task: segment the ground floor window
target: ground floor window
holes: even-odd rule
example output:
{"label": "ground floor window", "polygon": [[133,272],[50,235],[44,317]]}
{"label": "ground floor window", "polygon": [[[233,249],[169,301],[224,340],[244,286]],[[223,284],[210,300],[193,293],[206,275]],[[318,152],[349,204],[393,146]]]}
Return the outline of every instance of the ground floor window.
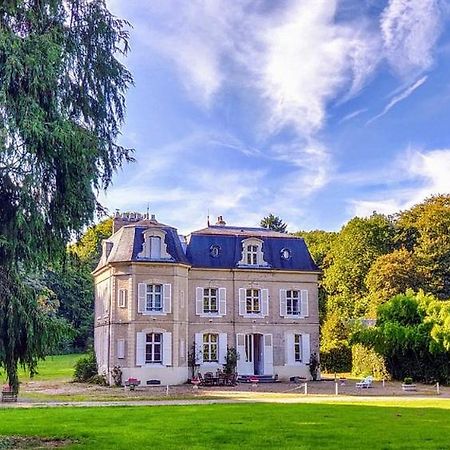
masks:
{"label": "ground floor window", "polygon": [[302,336],[299,334],[295,334],[294,337],[294,349],[295,361],[297,362],[301,362],[302,360]]}
{"label": "ground floor window", "polygon": [[218,334],[207,333],[203,335],[203,362],[218,362]]}
{"label": "ground floor window", "polygon": [[162,340],[162,333],[146,333],[145,357],[145,363],[162,363],[162,354],[161,350]]}
{"label": "ground floor window", "polygon": [[253,335],[249,334],[245,335],[245,362],[253,362]]}

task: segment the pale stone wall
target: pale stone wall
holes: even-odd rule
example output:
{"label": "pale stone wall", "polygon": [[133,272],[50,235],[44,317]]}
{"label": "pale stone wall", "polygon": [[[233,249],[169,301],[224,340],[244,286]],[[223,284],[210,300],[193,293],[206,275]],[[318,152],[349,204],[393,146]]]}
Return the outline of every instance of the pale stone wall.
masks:
{"label": "pale stone wall", "polygon": [[[190,375],[187,365],[187,354],[195,340],[195,333],[227,333],[227,346],[236,348],[236,334],[241,333],[271,334],[273,338],[273,372],[283,379],[293,376],[309,377],[309,367],[304,364],[286,365],[286,333],[306,333],[310,334],[311,352],[318,352],[319,339],[317,273],[246,269],[227,270],[195,269],[179,264],[141,262],[133,263],[114,264],[114,267],[96,274],[95,329],[95,347],[101,372],[118,365],[122,368],[124,380],[130,377],[139,378],[144,386],[149,379],[160,379],[162,384],[177,384],[185,382]],[[137,332],[172,332],[172,364],[168,366],[154,364],[136,365],[136,340]],[[171,312],[166,315],[146,315],[138,313],[138,283],[171,284]],[[202,317],[196,314],[196,287],[226,288],[226,314],[222,317]],[[239,315],[239,288],[269,289],[269,308],[267,317],[243,317]],[[308,290],[309,316],[297,319],[280,317],[280,289]],[[217,363],[203,363],[201,371],[214,371],[223,366]],[[119,307],[119,289],[127,290],[127,302],[125,307]],[[118,340],[125,340],[125,358],[117,358]],[[107,339],[109,314],[111,318],[110,340]],[[109,353],[109,365],[107,359]]]}

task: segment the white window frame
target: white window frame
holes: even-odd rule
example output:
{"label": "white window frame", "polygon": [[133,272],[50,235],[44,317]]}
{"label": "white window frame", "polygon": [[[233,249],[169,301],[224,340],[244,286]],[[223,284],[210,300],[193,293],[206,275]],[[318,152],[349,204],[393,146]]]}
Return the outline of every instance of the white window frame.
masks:
{"label": "white window frame", "polygon": [[[289,366],[303,366],[309,364],[310,360],[311,346],[311,335],[300,331],[293,331],[285,333],[285,343],[286,365]],[[297,360],[296,355],[296,350],[299,350],[301,360]],[[297,340],[297,336],[299,336],[299,340]]]}
{"label": "white window frame", "polygon": [[[163,333],[151,332],[145,334],[144,358],[145,365],[162,364],[163,360]],[[147,355],[148,353],[146,348],[150,346],[150,353],[153,359],[148,360]],[[156,346],[159,346],[159,359],[157,360],[155,359],[156,351]],[[159,342],[155,340],[156,336],[159,336]],[[149,337],[151,338],[149,343]]]}
{"label": "white window frame", "polygon": [[[172,301],[171,296],[171,284],[163,283],[159,281],[150,281],[143,283],[138,283],[138,313],[145,315],[166,315],[171,313],[171,305]],[[148,292],[148,286],[161,286],[161,308],[152,307],[148,308],[148,295],[152,295],[152,293],[154,297],[155,292]]]}
{"label": "white window frame", "polygon": [[[148,283],[150,284],[146,284],[145,308],[145,312],[150,313],[159,313],[163,312],[163,301],[164,303],[163,294],[163,285],[158,283],[152,284]],[[161,306],[156,306],[158,297],[159,295],[159,305]],[[157,290],[159,287],[159,293]]]}
{"label": "white window frame", "polygon": [[[207,288],[203,288],[203,314],[212,314],[217,315],[219,312],[219,292],[218,288],[212,287]],[[214,309],[210,308],[214,300],[216,308]]]}
{"label": "white window frame", "polygon": [[[258,288],[247,288],[245,293],[246,307],[246,315],[261,315],[262,311],[261,298],[261,290]],[[255,309],[255,303],[259,307]],[[250,304],[250,309],[249,307]]]}
{"label": "white window frame", "polygon": [[118,292],[118,307],[121,308],[127,308],[128,298],[128,290],[123,288],[120,288]]}
{"label": "white window frame", "polygon": [[[302,315],[301,306],[301,291],[300,291],[296,289],[291,289],[286,291],[286,315],[291,316],[300,316]],[[294,303],[296,300],[296,305],[297,307],[295,311],[294,309]],[[289,304],[291,301],[291,311],[289,311]],[[297,296],[296,298],[294,295],[295,293]]]}
{"label": "white window frame", "polygon": [[[196,287],[195,291],[196,301],[196,315],[203,317],[222,317],[226,315],[226,288],[214,286],[210,286],[206,287]],[[205,310],[205,303],[208,302],[209,304],[212,297],[211,289],[216,291],[216,301],[217,311],[212,311],[207,308]]]}
{"label": "white window frame", "polygon": [[[301,319],[305,318],[309,316],[309,308],[308,289],[291,288],[286,289],[280,289],[279,299],[280,303],[280,316],[285,318],[294,319]],[[289,301],[293,302],[294,298],[288,296],[288,293],[293,293],[297,292],[298,297],[296,298],[297,302],[298,311],[294,312],[291,307],[291,312],[289,312],[288,305]]]}
{"label": "white window frame", "polygon": [[[251,285],[244,288],[239,288],[239,315],[243,317],[250,318],[261,318],[269,316],[269,290],[266,288],[258,288]],[[255,298],[259,303],[259,312],[252,312],[256,310],[254,308]],[[252,306],[249,311],[248,306],[251,301]],[[258,293],[258,298],[254,295],[256,290]],[[249,291],[253,291],[253,292],[249,294]]]}

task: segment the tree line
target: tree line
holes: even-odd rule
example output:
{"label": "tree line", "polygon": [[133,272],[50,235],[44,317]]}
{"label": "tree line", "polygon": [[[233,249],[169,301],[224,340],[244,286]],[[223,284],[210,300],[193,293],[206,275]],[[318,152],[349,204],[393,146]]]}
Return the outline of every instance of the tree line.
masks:
{"label": "tree line", "polygon": [[[348,371],[352,369],[358,371],[377,371],[397,378],[408,375],[424,380],[438,379],[448,381],[448,347],[450,316],[447,300],[450,296],[450,195],[436,195],[406,210],[393,215],[373,214],[366,218],[355,217],[345,224],[339,232],[328,232],[320,230],[295,233],[304,238],[313,257],[322,270],[319,289],[321,333],[321,355],[323,368],[334,371]],[[406,332],[404,326],[412,327],[421,325],[414,332],[414,346],[402,333]],[[422,361],[420,368],[411,366],[414,361]],[[428,366],[434,366],[437,370],[429,371]],[[405,318],[410,313],[415,318]]]}

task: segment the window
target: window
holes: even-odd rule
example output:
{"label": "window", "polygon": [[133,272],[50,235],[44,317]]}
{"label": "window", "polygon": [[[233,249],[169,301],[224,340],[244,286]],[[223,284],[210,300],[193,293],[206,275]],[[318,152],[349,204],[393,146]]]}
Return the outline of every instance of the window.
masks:
{"label": "window", "polygon": [[146,311],[162,311],[162,285],[156,284],[148,284],[146,290],[146,300],[145,307]]}
{"label": "window", "polygon": [[162,363],[162,354],[161,350],[162,342],[162,333],[146,333],[145,354],[145,363]]}
{"label": "window", "polygon": [[126,308],[127,306],[127,297],[128,291],[125,289],[119,289],[119,293],[118,306],[121,308]]}
{"label": "window", "polygon": [[246,289],[246,313],[249,314],[258,314],[261,312],[260,299],[260,293],[259,289]]}
{"label": "window", "polygon": [[148,229],[143,232],[142,239],[143,237],[142,251],[138,252],[137,258],[145,259],[164,260],[173,260],[173,259],[167,250],[167,245],[165,241],[166,236],[166,232],[162,230],[154,229]]}
{"label": "window", "polygon": [[219,291],[215,288],[205,288],[203,291],[203,312],[206,313],[218,313],[218,298],[217,291]]}
{"label": "window", "polygon": [[253,266],[262,267],[266,267],[270,265],[264,260],[263,249],[263,241],[257,238],[247,238],[242,241],[242,250],[241,259],[237,265],[246,267]]}
{"label": "window", "polygon": [[301,362],[302,360],[302,335],[298,334],[295,334],[294,337],[294,358],[295,362]]}
{"label": "window", "polygon": [[161,258],[161,239],[160,237],[152,236],[150,239],[150,258],[154,259],[158,259]]}
{"label": "window", "polygon": [[208,333],[203,335],[203,362],[218,362],[218,336],[219,335],[215,334]]}
{"label": "window", "polygon": [[256,265],[257,263],[258,250],[258,246],[256,245],[247,245],[246,252],[246,260],[248,265]]}
{"label": "window", "polygon": [[304,289],[292,289],[292,288],[288,290],[284,289],[280,289],[280,316],[283,317],[293,319],[301,319],[309,316],[308,297],[308,290]]}
{"label": "window", "polygon": [[163,315],[171,313],[171,284],[163,284],[158,280],[148,283],[138,283],[138,313],[146,315]]}
{"label": "window", "polygon": [[226,288],[220,287],[196,287],[195,291],[196,301],[196,315],[207,317],[221,317],[226,315]]}
{"label": "window", "polygon": [[210,248],[210,255],[215,258],[217,258],[219,256],[220,252],[220,246],[216,245],[212,245]]}
{"label": "window", "polygon": [[300,293],[298,290],[288,290],[286,293],[286,309],[287,315],[299,315],[301,314],[301,310]]}

